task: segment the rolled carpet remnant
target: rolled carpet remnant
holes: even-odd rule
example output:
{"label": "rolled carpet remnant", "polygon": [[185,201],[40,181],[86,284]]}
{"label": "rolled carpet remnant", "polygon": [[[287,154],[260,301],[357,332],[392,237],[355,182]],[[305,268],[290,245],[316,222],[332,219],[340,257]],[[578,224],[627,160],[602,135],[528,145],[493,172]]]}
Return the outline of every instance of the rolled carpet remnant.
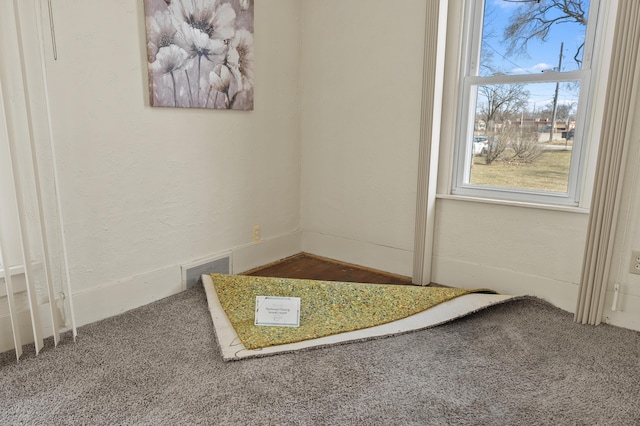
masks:
{"label": "rolled carpet remnant", "polygon": [[[406,318],[460,296],[473,293],[496,294],[492,289],[470,289],[381,284],[373,284],[341,282],[215,274],[210,275],[219,302],[245,349],[250,350],[288,344],[340,334],[382,325]],[[255,316],[256,296],[285,297],[300,297],[300,319],[298,327],[269,326],[258,326],[254,324]]]}

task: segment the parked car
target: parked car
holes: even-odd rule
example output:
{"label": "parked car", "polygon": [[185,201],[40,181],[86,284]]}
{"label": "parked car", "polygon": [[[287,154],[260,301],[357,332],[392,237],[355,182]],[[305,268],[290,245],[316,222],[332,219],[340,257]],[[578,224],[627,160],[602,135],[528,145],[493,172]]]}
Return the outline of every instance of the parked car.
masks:
{"label": "parked car", "polygon": [[574,137],[574,129],[571,129],[571,130],[564,132],[562,132],[562,138],[566,139],[567,140],[572,140]]}
{"label": "parked car", "polygon": [[488,146],[488,137],[486,136],[474,136],[473,141],[473,154],[482,156],[487,154]]}

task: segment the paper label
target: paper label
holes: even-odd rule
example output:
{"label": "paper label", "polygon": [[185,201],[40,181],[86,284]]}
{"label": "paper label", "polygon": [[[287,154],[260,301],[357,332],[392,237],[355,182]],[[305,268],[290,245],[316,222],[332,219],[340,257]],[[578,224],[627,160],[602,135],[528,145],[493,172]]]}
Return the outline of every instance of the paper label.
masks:
{"label": "paper label", "polygon": [[300,297],[294,297],[258,296],[256,296],[255,315],[255,326],[276,326],[299,327],[300,315]]}

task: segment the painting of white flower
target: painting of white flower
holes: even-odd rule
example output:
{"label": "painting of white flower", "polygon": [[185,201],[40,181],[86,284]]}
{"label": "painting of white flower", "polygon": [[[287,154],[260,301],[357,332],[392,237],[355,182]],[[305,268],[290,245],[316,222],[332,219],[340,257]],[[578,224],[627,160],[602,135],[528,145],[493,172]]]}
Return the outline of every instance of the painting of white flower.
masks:
{"label": "painting of white flower", "polygon": [[144,0],[146,26],[150,105],[157,107],[253,110],[254,14],[254,0]]}

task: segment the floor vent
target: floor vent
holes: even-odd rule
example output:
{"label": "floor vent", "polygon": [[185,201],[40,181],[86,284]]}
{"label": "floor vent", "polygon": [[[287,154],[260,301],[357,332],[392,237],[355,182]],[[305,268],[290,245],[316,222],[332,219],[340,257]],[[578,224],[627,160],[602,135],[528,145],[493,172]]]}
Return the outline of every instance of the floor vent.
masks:
{"label": "floor vent", "polygon": [[217,257],[200,260],[187,265],[182,265],[182,278],[183,288],[186,289],[190,288],[201,282],[201,275],[213,273],[230,274],[231,268],[231,254],[228,253]]}

